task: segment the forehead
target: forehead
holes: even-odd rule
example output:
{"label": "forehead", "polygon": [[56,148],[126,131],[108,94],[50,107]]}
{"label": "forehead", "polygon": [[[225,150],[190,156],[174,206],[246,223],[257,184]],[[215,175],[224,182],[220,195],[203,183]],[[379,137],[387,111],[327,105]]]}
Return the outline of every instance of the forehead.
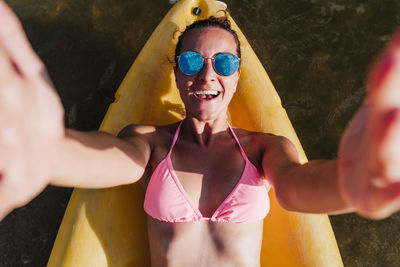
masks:
{"label": "forehead", "polygon": [[211,27],[196,28],[187,33],[187,34],[182,41],[182,52],[187,51],[195,51],[200,53],[204,56],[211,56],[216,53],[223,52],[228,52],[236,54],[236,49],[237,45],[235,39],[231,33],[223,29],[211,26]]}

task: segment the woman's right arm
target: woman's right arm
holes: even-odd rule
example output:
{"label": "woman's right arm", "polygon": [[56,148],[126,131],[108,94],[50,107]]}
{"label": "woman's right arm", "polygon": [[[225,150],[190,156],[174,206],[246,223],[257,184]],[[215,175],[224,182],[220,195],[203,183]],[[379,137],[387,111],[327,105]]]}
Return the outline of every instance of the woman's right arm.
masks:
{"label": "woman's right arm", "polygon": [[150,156],[150,146],[144,137],[139,132],[130,131],[130,135],[121,139],[102,132],[83,133],[71,130],[65,130],[63,124],[64,111],[59,98],[48,76],[44,65],[29,44],[19,20],[3,0],[0,0],[0,221],[15,208],[20,207],[26,204],[37,195],[50,183],[55,185],[85,187],[107,187],[135,182],[140,177]]}
{"label": "woman's right arm", "polygon": [[104,132],[81,132],[67,129],[65,137],[62,142],[55,166],[54,173],[50,181],[50,184],[69,187],[92,188],[102,188],[116,186],[136,182],[143,174],[150,157],[150,146],[146,138],[139,133],[131,131],[129,138],[119,138]]}

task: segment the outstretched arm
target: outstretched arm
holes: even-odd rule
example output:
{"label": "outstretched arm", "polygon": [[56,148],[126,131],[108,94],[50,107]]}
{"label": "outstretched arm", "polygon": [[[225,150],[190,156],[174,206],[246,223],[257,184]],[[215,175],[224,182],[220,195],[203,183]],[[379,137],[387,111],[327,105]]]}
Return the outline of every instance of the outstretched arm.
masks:
{"label": "outstretched arm", "polygon": [[287,139],[283,137],[274,137],[275,139],[265,152],[263,159],[263,167],[266,178],[273,188],[277,199],[280,205],[284,208],[291,211],[311,213],[326,213],[333,214],[351,212],[355,210],[343,199],[340,193],[338,179],[338,166],[337,161],[331,160],[314,160],[302,165],[299,160],[297,151],[293,144]]}
{"label": "outstretched arm", "polygon": [[65,130],[63,124],[63,110],[60,100],[47,75],[44,65],[32,49],[17,18],[5,3],[0,0],[0,220],[13,209],[24,205],[43,190],[47,184],[51,183],[55,185],[94,188],[115,186],[134,182],[140,178],[150,157],[150,145],[140,130],[131,127],[128,134],[120,138],[101,132],[84,133],[71,130]]}
{"label": "outstretched arm", "polygon": [[60,150],[58,154],[54,172],[51,177],[50,184],[67,187],[94,188],[100,188],[111,187],[136,182],[143,174],[146,166],[150,157],[150,146],[145,137],[138,133],[131,130],[128,137],[123,138],[119,138],[104,132],[81,132],[67,129],[65,138],[63,139]]}
{"label": "outstretched arm", "polygon": [[47,185],[43,181],[44,177],[48,178],[51,173],[59,149],[59,145],[64,135],[63,120],[63,110],[59,99],[48,77],[44,66],[32,49],[17,18],[4,2],[0,0],[0,220],[12,209],[26,203],[43,189]]}
{"label": "outstretched arm", "polygon": [[391,42],[385,52],[375,65],[369,77],[368,84],[368,97],[349,125],[341,141],[339,152],[339,183],[341,192],[346,201],[356,207],[358,212],[365,216],[373,218],[385,218],[400,209],[400,33],[397,33]]}
{"label": "outstretched arm", "polygon": [[270,182],[274,189],[278,200],[283,207],[293,211],[339,213],[353,210],[364,216],[377,219],[386,217],[400,209],[400,33],[393,40],[384,54],[374,67],[369,77],[367,98],[350,123],[341,139],[338,161],[312,161],[303,165],[299,163],[295,149],[288,140],[281,138],[271,150],[265,152],[263,166]]}

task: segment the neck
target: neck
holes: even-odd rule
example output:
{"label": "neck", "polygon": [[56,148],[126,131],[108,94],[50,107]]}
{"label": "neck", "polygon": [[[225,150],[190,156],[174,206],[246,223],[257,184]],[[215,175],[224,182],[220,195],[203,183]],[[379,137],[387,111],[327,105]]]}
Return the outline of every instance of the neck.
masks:
{"label": "neck", "polygon": [[215,137],[217,133],[225,132],[228,128],[228,124],[227,120],[225,116],[214,120],[208,121],[201,121],[194,117],[188,117],[184,119],[183,124],[183,128],[182,133],[188,138],[192,138],[193,141],[197,143],[202,147],[210,146],[214,144]]}

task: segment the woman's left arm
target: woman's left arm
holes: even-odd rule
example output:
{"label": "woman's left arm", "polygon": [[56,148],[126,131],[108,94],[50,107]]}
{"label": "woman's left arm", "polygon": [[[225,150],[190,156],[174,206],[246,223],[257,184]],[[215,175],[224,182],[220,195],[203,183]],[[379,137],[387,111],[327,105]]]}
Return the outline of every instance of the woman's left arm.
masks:
{"label": "woman's left arm", "polygon": [[311,213],[325,213],[334,214],[351,212],[355,210],[344,200],[340,192],[338,180],[338,162],[333,160],[314,160],[304,164],[300,164],[297,151],[295,147],[289,140],[284,137],[274,137],[275,139],[267,147],[264,154],[262,163],[265,177],[273,188],[277,199],[279,203],[283,208],[291,211]]}
{"label": "woman's left arm", "polygon": [[357,208],[357,212],[367,217],[379,219],[387,217],[400,209],[400,31],[393,39],[385,52],[375,65],[369,77],[367,99],[349,124],[342,138],[339,150],[338,166],[340,191],[346,202],[350,203]]}
{"label": "woman's left arm", "polygon": [[286,139],[282,138],[272,146],[271,150],[266,150],[263,160],[263,165],[267,178],[274,189],[278,200],[284,208],[295,211],[318,213],[341,213],[351,211],[355,211],[366,217],[378,219],[387,217],[400,209],[400,34],[397,34],[386,51],[373,68],[368,81],[368,95],[365,101],[348,126],[342,138],[339,150],[339,156],[337,161],[312,161],[303,165],[299,163],[296,148]]}

